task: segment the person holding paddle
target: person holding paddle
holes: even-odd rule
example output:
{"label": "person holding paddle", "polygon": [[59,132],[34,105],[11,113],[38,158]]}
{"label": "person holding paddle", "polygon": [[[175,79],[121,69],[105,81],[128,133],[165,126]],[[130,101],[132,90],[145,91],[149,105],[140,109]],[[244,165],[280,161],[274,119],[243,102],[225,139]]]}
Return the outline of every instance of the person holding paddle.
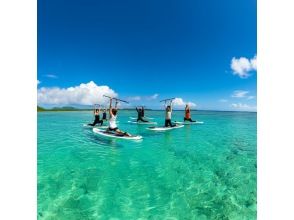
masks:
{"label": "person holding paddle", "polygon": [[117,108],[118,100],[116,100],[114,109],[112,106],[112,99],[114,98],[110,98],[109,115],[110,115],[109,122],[109,128],[108,126],[107,132],[114,132],[118,135],[123,136],[132,136],[126,132],[124,132],[118,129],[116,122],[118,109]]}
{"label": "person holding paddle", "polygon": [[172,116],[172,100],[171,98],[170,103],[169,105],[165,105],[166,109],[165,112],[166,110],[165,115],[165,127],[175,127],[176,125],[177,124],[172,124],[171,120]]}
{"label": "person holding paddle", "polygon": [[107,108],[103,109],[102,120],[107,120],[107,116],[106,109]]}
{"label": "person holding paddle", "polygon": [[144,115],[144,108],[143,107],[141,108],[136,107],[136,110],[138,114],[137,118],[137,122],[141,121],[144,122],[150,122],[148,121],[143,119]]}
{"label": "person holding paddle", "polygon": [[190,108],[188,104],[186,104],[185,110],[184,123],[186,121],[195,122],[197,122],[191,119],[191,115],[190,112],[191,112]]}
{"label": "person holding paddle", "polygon": [[100,123],[101,127],[103,124],[103,120],[100,120],[100,114],[99,116],[100,112],[100,110],[97,105],[97,109],[95,103],[94,105],[94,113],[95,119],[93,123],[90,123],[87,125],[91,126],[95,126],[95,125]]}

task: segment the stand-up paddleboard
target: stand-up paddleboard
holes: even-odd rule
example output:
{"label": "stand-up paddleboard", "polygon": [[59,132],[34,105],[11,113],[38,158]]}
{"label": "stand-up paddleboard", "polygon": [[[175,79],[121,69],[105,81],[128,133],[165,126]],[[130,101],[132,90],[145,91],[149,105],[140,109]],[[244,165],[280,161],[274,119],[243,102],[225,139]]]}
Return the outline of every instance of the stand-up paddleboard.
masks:
{"label": "stand-up paddleboard", "polygon": [[[153,118],[147,117],[143,117],[143,119],[148,119],[151,120],[155,118]],[[137,117],[128,117],[133,120],[137,120]]]}
{"label": "stand-up paddleboard", "polygon": [[155,118],[149,117],[143,117],[143,119],[147,119],[151,120]]}
{"label": "stand-up paddleboard", "polygon": [[150,127],[146,128],[146,129],[154,131],[166,131],[175,129],[184,127],[184,125],[177,125],[173,127],[163,127],[165,126],[157,127]]}
{"label": "stand-up paddleboard", "polygon": [[121,139],[130,140],[138,140],[142,139],[142,136],[137,135],[131,136],[124,136],[117,134],[114,132],[108,132],[108,131],[96,128],[93,128],[93,131],[94,133],[104,137],[111,138]]}
{"label": "stand-up paddleboard", "polygon": [[105,126],[98,125],[92,126],[87,124],[83,124],[83,127],[88,128],[95,128],[93,127],[98,128],[108,128],[108,126],[104,125]]}
{"label": "stand-up paddleboard", "polygon": [[201,121],[190,122],[190,121],[183,122],[177,121],[172,122],[176,124],[186,125],[201,124],[205,123]]}
{"label": "stand-up paddleboard", "polygon": [[145,125],[152,124],[157,124],[157,122],[146,122],[138,121],[140,122],[134,121],[128,121],[128,123],[137,124],[147,124]]}

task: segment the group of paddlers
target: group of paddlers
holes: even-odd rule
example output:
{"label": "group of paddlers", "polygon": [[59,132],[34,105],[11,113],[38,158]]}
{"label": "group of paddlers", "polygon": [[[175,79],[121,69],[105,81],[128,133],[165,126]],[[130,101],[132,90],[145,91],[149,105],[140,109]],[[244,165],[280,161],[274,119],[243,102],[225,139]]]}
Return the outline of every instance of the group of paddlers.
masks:
{"label": "group of paddlers", "polygon": [[[119,101],[124,101],[118,99],[109,97],[110,102],[109,107],[109,125],[107,129],[107,131],[112,132],[114,132],[121,135],[125,135],[128,136],[128,133],[122,131],[118,129],[116,121],[117,117],[117,114],[118,110],[117,105]],[[107,117],[107,110],[106,108],[102,109],[99,108],[99,105],[94,105],[94,113],[95,119],[93,123],[87,124],[90,126],[94,126],[98,124],[102,126],[104,121],[108,120]],[[167,127],[172,127],[177,126],[176,124],[172,123],[172,113],[173,109],[172,105],[173,99],[167,99],[169,100],[164,100],[165,102],[165,122],[164,126]],[[144,106],[139,106],[141,107],[136,107],[137,115],[137,122],[150,122],[144,118],[145,116],[145,111]],[[191,110],[188,104],[186,104],[185,110],[184,121],[194,122],[196,122],[191,119]],[[112,101],[115,100],[115,104],[114,108],[112,105]],[[100,113],[102,110],[102,117],[100,120]],[[166,103],[169,102],[168,104]]]}

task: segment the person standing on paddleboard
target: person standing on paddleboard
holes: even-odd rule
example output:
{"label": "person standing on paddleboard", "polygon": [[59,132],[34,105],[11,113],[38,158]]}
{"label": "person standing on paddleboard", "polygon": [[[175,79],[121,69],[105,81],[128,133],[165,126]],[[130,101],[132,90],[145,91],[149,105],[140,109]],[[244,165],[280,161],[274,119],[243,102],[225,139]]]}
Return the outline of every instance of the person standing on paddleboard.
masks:
{"label": "person standing on paddleboard", "polygon": [[192,120],[191,117],[191,113],[189,112],[191,112],[190,108],[188,104],[186,104],[185,110],[184,123],[186,121],[195,122],[197,121]]}
{"label": "person standing on paddleboard", "polygon": [[100,120],[100,114],[99,116],[100,112],[100,110],[101,109],[97,108],[96,107],[94,104],[94,113],[95,119],[93,123],[87,124],[90,126],[95,126],[95,125],[100,123],[101,127],[103,124],[103,120]]}
{"label": "person standing on paddleboard", "polygon": [[117,126],[116,122],[117,116],[117,111],[118,113],[117,107],[118,101],[116,101],[115,106],[116,107],[112,108],[112,97],[110,100],[109,112],[110,116],[109,121],[109,126],[107,130],[107,132],[114,132],[119,135],[124,136],[132,136],[126,132],[120,131]]}
{"label": "person standing on paddleboard", "polygon": [[138,114],[137,118],[137,122],[141,121],[144,122],[150,122],[148,121],[143,119],[144,115],[144,112],[143,107],[141,108],[136,107],[136,110]]}
{"label": "person standing on paddleboard", "polygon": [[166,106],[165,119],[165,127],[174,127],[177,125],[173,124],[172,125],[171,119],[172,115],[171,117],[172,113],[172,101],[170,101],[170,105]]}

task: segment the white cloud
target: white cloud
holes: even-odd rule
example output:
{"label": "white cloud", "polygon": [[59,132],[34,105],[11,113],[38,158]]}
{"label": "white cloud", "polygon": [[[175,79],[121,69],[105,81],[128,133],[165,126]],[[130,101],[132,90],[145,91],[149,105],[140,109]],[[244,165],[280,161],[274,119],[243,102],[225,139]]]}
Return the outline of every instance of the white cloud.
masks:
{"label": "white cloud", "polygon": [[243,98],[248,96],[246,95],[250,92],[249,91],[239,90],[235,90],[231,96],[231,97],[238,98]]}
{"label": "white cloud", "polygon": [[233,74],[236,75],[237,75],[241,78],[246,78],[250,76],[249,72],[252,71],[256,71],[257,69],[257,59],[256,54],[254,57],[250,59],[243,57],[237,58],[233,57],[231,61],[231,69],[233,70]]}
{"label": "white cloud", "polygon": [[232,103],[231,106],[235,108],[248,108],[249,106],[247,104],[237,103]]}
{"label": "white cloud", "polygon": [[159,94],[155,94],[146,98],[149,100],[154,100],[158,98]]}
{"label": "white cloud", "polygon": [[134,97],[129,97],[127,98],[129,102],[130,101],[140,101],[141,99],[141,97],[139,96],[132,96]]}
{"label": "white cloud", "polygon": [[187,104],[191,107],[196,107],[196,104],[192,102],[186,102],[181,98],[175,98],[173,101],[173,105],[176,106],[183,107]]}
{"label": "white cloud", "polygon": [[252,69],[256,71],[257,69],[257,56],[256,55],[251,59],[250,60],[250,61]]}
{"label": "white cloud", "polygon": [[226,99],[219,99],[219,102],[226,103],[224,102],[228,102],[228,100]]}
{"label": "white cloud", "polygon": [[233,103],[232,102],[231,107],[238,110],[251,111],[256,111],[256,106],[251,106],[247,104],[239,103]]}
{"label": "white cloud", "polygon": [[37,80],[37,84],[38,86],[41,82],[42,81]]}
{"label": "white cloud", "polygon": [[53,78],[54,79],[59,78],[54,74],[46,74],[45,76],[48,78]]}
{"label": "white cloud", "polygon": [[108,98],[103,97],[104,94],[113,97],[117,97],[117,93],[115,93],[112,89],[107,86],[100,86],[96,85],[92,80],[88,83],[83,83],[78,86],[66,88],[53,87],[49,88],[43,87],[39,89],[37,94],[38,100],[38,104],[54,104],[59,105],[74,104],[87,105],[91,105],[95,103],[104,104],[108,104]]}
{"label": "white cloud", "polygon": [[247,99],[250,100],[255,98],[255,96],[248,96]]}

